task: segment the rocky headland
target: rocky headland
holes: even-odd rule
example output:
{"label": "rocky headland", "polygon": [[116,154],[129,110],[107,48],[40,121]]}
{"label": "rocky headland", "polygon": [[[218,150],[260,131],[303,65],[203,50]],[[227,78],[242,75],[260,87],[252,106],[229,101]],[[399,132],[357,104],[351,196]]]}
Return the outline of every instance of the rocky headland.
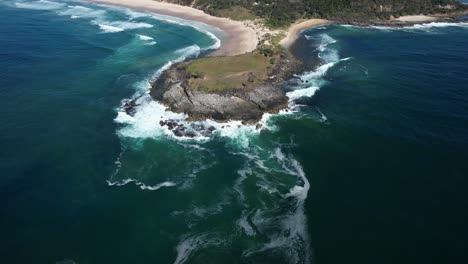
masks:
{"label": "rocky headland", "polygon": [[226,83],[232,85],[223,89],[210,91],[198,88],[191,84],[206,77],[195,75],[188,70],[193,61],[182,62],[174,65],[166,71],[152,84],[151,95],[153,99],[161,102],[174,112],[188,114],[191,120],[198,120],[211,119],[219,121],[241,120],[247,123],[253,123],[260,120],[265,112],[274,113],[287,107],[288,99],[283,88],[283,82],[302,70],[302,63],[289,52],[282,52],[274,64],[267,68],[265,74],[260,74],[254,71],[243,71],[235,73],[236,81]]}

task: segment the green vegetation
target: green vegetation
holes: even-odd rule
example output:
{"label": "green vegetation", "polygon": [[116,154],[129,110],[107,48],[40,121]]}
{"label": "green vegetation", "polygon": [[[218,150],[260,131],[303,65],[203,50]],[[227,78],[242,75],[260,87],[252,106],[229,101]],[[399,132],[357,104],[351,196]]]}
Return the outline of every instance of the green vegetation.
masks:
{"label": "green vegetation", "polygon": [[247,20],[253,20],[257,18],[254,14],[244,7],[234,6],[226,9],[221,9],[216,11],[216,15],[222,17],[226,17],[231,18],[231,19],[240,21]]}
{"label": "green vegetation", "polygon": [[190,76],[189,84],[191,88],[208,92],[224,91],[232,89],[242,89],[249,86],[261,83],[268,79],[269,74],[279,61],[280,57],[285,49],[278,43],[284,36],[283,32],[278,34],[267,34],[261,41],[256,51],[236,56],[222,57],[212,57],[199,59],[192,62],[186,69]]}
{"label": "green vegetation", "polygon": [[285,36],[285,33],[279,33],[277,34],[266,34],[262,40],[260,41],[258,50],[265,56],[271,57],[272,56],[277,55],[285,50],[284,49],[279,43]]}
{"label": "green vegetation", "polygon": [[188,66],[187,70],[191,77],[189,81],[189,85],[193,89],[201,90],[207,92],[225,91],[231,89],[242,89],[247,86],[261,83],[268,78],[268,73],[272,67],[271,62],[272,58],[268,58],[258,53],[248,53],[242,55],[226,57],[212,57],[199,59],[194,61]]}
{"label": "green vegetation", "polygon": [[386,19],[392,16],[396,16],[417,14],[447,13],[467,8],[456,0],[346,0],[168,0],[172,2],[185,5],[191,5],[213,15],[226,16],[242,20],[248,17],[253,16],[259,17],[265,19],[268,26],[275,28],[287,26],[299,19],[306,18],[322,18],[342,20],[351,19]]}

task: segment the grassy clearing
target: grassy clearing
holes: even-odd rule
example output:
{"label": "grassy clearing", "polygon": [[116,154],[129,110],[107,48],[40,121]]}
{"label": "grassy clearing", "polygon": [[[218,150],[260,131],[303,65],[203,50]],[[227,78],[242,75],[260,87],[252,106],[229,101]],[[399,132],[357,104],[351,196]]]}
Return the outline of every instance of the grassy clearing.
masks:
{"label": "grassy clearing", "polygon": [[249,53],[241,55],[226,57],[213,57],[196,60],[189,65],[187,69],[191,77],[189,83],[192,89],[202,90],[206,92],[224,91],[230,89],[241,89],[249,85],[254,85],[262,82],[268,78],[268,72],[271,68],[272,64],[271,58],[270,58],[258,53]]}
{"label": "grassy clearing", "polygon": [[225,9],[221,9],[216,11],[216,15],[223,17],[227,17],[232,19],[235,20],[241,21],[248,20],[253,20],[257,18],[256,16],[247,9],[243,7],[235,6]]}

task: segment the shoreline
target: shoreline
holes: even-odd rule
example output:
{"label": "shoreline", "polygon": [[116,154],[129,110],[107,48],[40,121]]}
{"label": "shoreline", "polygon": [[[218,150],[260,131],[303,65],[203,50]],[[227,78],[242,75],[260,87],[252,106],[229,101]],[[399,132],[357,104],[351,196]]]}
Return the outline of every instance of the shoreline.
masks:
{"label": "shoreline", "polygon": [[285,37],[279,42],[279,44],[286,48],[290,48],[299,37],[302,32],[307,29],[324,25],[328,25],[333,23],[332,21],[324,19],[309,19],[307,20],[301,21],[294,24],[289,27]]}
{"label": "shoreline", "polygon": [[130,1],[120,0],[86,0],[86,1],[95,3],[112,5],[131,8],[139,9],[164,15],[172,16],[188,20],[199,22],[218,28],[223,31],[224,35],[222,40],[220,48],[211,53],[212,56],[232,56],[246,53],[254,51],[257,47],[259,39],[255,30],[247,26],[243,22],[225,18],[212,16],[200,10],[191,7],[168,3],[150,0],[134,0]]}
{"label": "shoreline", "polygon": [[[310,28],[326,25],[335,24],[347,24],[363,26],[380,26],[399,27],[432,22],[443,22],[451,19],[450,14],[438,15],[413,15],[403,16],[389,20],[347,21],[334,21],[316,18],[299,21],[293,24],[286,29],[269,29],[263,24],[261,20],[253,20],[237,21],[229,18],[212,16],[201,10],[192,7],[170,3],[151,0],[85,0],[85,1],[97,3],[131,8],[179,18],[202,23],[220,29],[224,34],[221,40],[221,45],[218,49],[211,52],[208,56],[233,56],[253,52],[264,39],[266,35],[277,34],[281,34],[286,35],[278,43],[283,47],[288,50],[295,42],[303,31]],[[463,12],[457,15],[467,14]]]}
{"label": "shoreline", "polygon": [[[225,62],[223,67],[223,62],[212,58],[210,67],[206,68],[207,76],[204,72],[192,74],[189,70],[189,62],[185,62],[174,65],[163,73],[160,78],[151,83],[150,97],[154,100],[160,102],[173,112],[186,114],[191,121],[210,119],[219,122],[236,120],[246,124],[254,124],[260,121],[265,113],[275,113],[282,109],[287,108],[289,100],[286,93],[281,84],[299,69],[304,67],[304,61],[300,61],[293,53],[294,45],[304,30],[325,25],[336,24],[346,24],[362,26],[378,26],[401,27],[434,22],[456,21],[454,17],[446,16],[426,16],[420,15],[406,16],[389,20],[355,20],[347,21],[319,19],[309,19],[299,21],[291,25],[286,29],[271,29],[266,26],[261,19],[238,21],[227,18],[212,16],[201,10],[186,6],[150,0],[134,0],[130,2],[123,0],[85,0],[92,2],[133,8],[203,23],[223,31],[224,35],[219,49],[209,53],[208,57],[217,57]],[[262,55],[266,57],[271,57],[269,63],[275,66],[243,69],[235,74],[216,75],[210,68],[217,67],[225,68],[233,63],[232,59],[238,60],[243,56],[231,57],[242,54],[247,56]],[[198,90],[196,84],[199,79],[210,78],[211,73],[211,80],[229,80],[229,90]],[[185,132],[185,128],[170,120],[160,122],[160,127],[167,126],[177,136],[191,136]],[[138,105],[138,98],[127,103],[122,108],[130,115]],[[272,35],[277,40],[273,41]]]}
{"label": "shoreline", "polygon": [[87,1],[102,4],[118,6],[136,9],[179,18],[202,23],[220,29],[224,34],[219,49],[211,52],[209,56],[233,56],[248,53],[256,50],[258,45],[264,38],[267,34],[283,34],[286,36],[278,43],[287,49],[295,42],[303,30],[314,27],[325,25],[332,24],[332,21],[321,19],[311,19],[300,21],[292,25],[287,29],[270,29],[257,20],[252,20],[238,21],[223,17],[216,17],[208,14],[201,10],[187,6],[164,2],[149,0],[134,0],[130,1],[122,0],[84,0]]}

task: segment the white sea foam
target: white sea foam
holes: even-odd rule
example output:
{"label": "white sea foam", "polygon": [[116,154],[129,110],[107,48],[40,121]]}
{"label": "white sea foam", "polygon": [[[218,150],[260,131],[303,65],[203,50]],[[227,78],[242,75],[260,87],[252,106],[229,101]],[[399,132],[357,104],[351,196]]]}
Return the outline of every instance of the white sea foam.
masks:
{"label": "white sea foam", "polygon": [[98,6],[102,6],[106,8],[115,10],[120,12],[124,12],[129,18],[131,20],[143,17],[149,17],[155,19],[159,21],[164,21],[169,23],[181,25],[190,27],[204,34],[209,35],[207,36],[214,40],[214,44],[208,47],[204,47],[203,50],[207,50],[218,49],[221,45],[221,40],[216,36],[224,34],[219,28],[215,27],[199,22],[193,21],[171,16],[153,13],[141,12],[135,11],[131,9],[123,7],[110,7],[105,5],[101,5],[95,4]]}
{"label": "white sea foam", "polygon": [[[138,99],[137,103],[140,105],[134,115],[132,116],[122,110],[118,112],[117,116],[114,121],[121,124],[125,124],[125,127],[119,130],[119,134],[124,137],[137,138],[158,138],[163,136],[170,137],[174,137],[173,133],[166,127],[160,126],[159,121],[172,120],[183,122],[189,117],[184,114],[175,113],[170,111],[163,105],[155,101],[147,94],[142,96],[142,93],[148,93],[150,88],[149,79],[136,83],[137,90],[134,97]],[[193,56],[197,56],[201,49],[196,45],[193,45],[179,50],[174,53],[180,57],[168,62],[155,72],[152,78],[157,78],[162,72],[170,67],[174,63],[182,61]],[[206,138],[200,135],[197,139],[201,140]],[[182,137],[181,140],[188,140]]]}
{"label": "white sea foam", "polygon": [[98,24],[99,28],[101,29],[103,33],[114,33],[124,31],[124,29],[122,28],[117,27],[109,25],[103,24]]}
{"label": "white sea foam", "polygon": [[351,57],[347,57],[349,58],[338,59],[338,60],[327,63],[320,66],[316,69],[312,71],[306,72],[298,76],[301,80],[306,82],[312,80],[316,80],[325,76],[329,69],[336,65],[337,63],[347,61],[351,59]]}
{"label": "white sea foam", "polygon": [[165,135],[171,137],[173,136],[172,132],[167,128],[160,126],[159,121],[168,120],[178,120],[183,121],[188,117],[184,114],[180,114],[167,111],[168,108],[159,103],[154,101],[150,98],[147,98],[151,101],[146,102],[138,108],[133,117],[122,111],[118,112],[115,122],[127,125],[119,131],[120,136],[135,138],[157,138]]}
{"label": "white sea foam", "polygon": [[177,256],[173,264],[182,264],[186,262],[189,258],[196,250],[210,246],[215,246],[220,244],[224,241],[214,234],[206,233],[199,235],[188,235],[180,241],[176,248]]}
{"label": "white sea foam", "polygon": [[324,51],[328,45],[336,43],[337,41],[327,34],[320,34],[321,42],[321,43],[317,49],[320,51]]}
{"label": "white sea foam", "polygon": [[338,51],[335,49],[328,49],[324,48],[320,53],[319,51],[318,57],[325,63],[333,63],[338,61],[339,59]]}
{"label": "white sea foam", "polygon": [[111,186],[122,186],[126,185],[130,183],[133,183],[138,186],[143,190],[149,190],[151,191],[158,190],[163,187],[172,187],[177,185],[176,183],[168,181],[164,182],[151,186],[145,184],[137,180],[133,179],[126,179],[122,180],[113,182],[110,180],[107,181],[108,185]]}
{"label": "white sea foam", "polygon": [[27,9],[42,10],[53,10],[61,8],[65,6],[65,4],[51,1],[43,0],[38,0],[40,1],[26,2],[21,2],[15,3],[15,6],[19,8]]}
{"label": "white sea foam", "polygon": [[138,36],[140,40],[146,40],[144,41],[155,40],[153,38],[148,36],[142,35],[136,35]]}
{"label": "white sea foam", "polygon": [[430,33],[434,34],[439,32],[438,31],[433,29],[452,27],[464,27],[464,28],[468,27],[468,23],[461,23],[463,22],[458,23],[438,22],[433,22],[431,23],[421,24],[417,24],[412,26],[404,27],[400,30],[403,30],[409,32],[419,32]]}
{"label": "white sea foam", "polygon": [[310,184],[306,177],[304,172],[298,161],[291,157],[287,157],[282,151],[281,148],[275,148],[275,155],[278,161],[286,171],[293,175],[296,175],[303,182],[303,186],[295,186],[290,190],[289,195],[293,195],[297,197],[301,201],[305,200],[307,196],[307,193],[310,187]]}
{"label": "white sea foam", "polygon": [[265,229],[265,233],[272,226],[278,226],[276,221],[280,221],[281,232],[274,232],[269,235],[269,242],[258,248],[243,253],[247,256],[257,253],[272,250],[280,250],[287,255],[289,263],[310,263],[310,239],[308,235],[306,217],[304,211],[304,203],[307,197],[308,192],[310,188],[310,184],[303,170],[298,161],[294,159],[291,155],[286,155],[279,146],[274,152],[274,156],[277,161],[288,174],[297,178],[302,184],[293,186],[284,197],[288,198],[292,197],[296,199],[289,212],[279,219],[272,218],[268,218],[268,212],[259,210],[252,216],[252,221],[259,230]]}
{"label": "white sea foam", "polygon": [[[245,148],[249,146],[249,140],[251,136],[260,132],[255,125],[243,125],[241,121],[233,121],[221,123],[211,120],[192,122],[186,121],[188,117],[186,114],[170,112],[166,107],[146,96],[145,102],[140,105],[133,116],[129,115],[123,111],[119,111],[117,116],[115,122],[126,125],[118,131],[120,136],[134,138],[156,138],[167,137],[184,141],[188,140],[193,141],[205,141],[210,139],[195,130],[195,137],[177,137],[166,127],[159,126],[159,121],[173,120],[180,124],[189,126],[190,124],[201,125],[205,127],[209,127],[213,126],[217,135],[221,137],[231,138],[237,144]],[[271,115],[265,114],[260,123],[267,127],[267,121]]]}
{"label": "white sea foam", "polygon": [[176,183],[172,182],[164,182],[159,184],[158,184],[154,186],[148,186],[143,184],[139,185],[142,190],[157,190],[163,187],[169,187],[176,186]]}
{"label": "white sea foam", "polygon": [[345,58],[343,59],[338,59],[335,61],[324,64],[320,66],[316,69],[314,71],[306,72],[299,76],[297,76],[301,82],[306,84],[306,87],[302,84],[297,86],[291,91],[286,93],[286,95],[289,99],[290,103],[289,105],[292,111],[296,109],[294,101],[300,98],[307,97],[311,97],[315,95],[315,94],[326,81],[323,78],[331,68],[340,62],[349,60],[351,58]]}
{"label": "white sea foam", "polygon": [[[271,184],[267,181],[261,181],[256,184],[260,189],[264,191],[270,195],[274,194],[279,193],[278,189],[275,188],[273,184]],[[264,176],[260,174],[257,176],[261,177]]]}
{"label": "white sea foam", "polygon": [[151,37],[143,35],[137,35],[139,39],[145,42],[144,45],[154,45],[158,43]]}
{"label": "white sea foam", "polygon": [[192,27],[194,29],[209,36],[214,42],[214,44],[210,46],[203,49],[203,50],[207,50],[218,49],[221,45],[221,40],[212,32],[217,32],[221,34],[223,32],[218,28],[214,27],[201,23],[170,16],[158,14],[152,14],[152,17],[156,19],[156,20],[165,21],[170,23],[175,24]]}
{"label": "white sea foam", "polygon": [[408,30],[425,30],[433,28],[455,27],[468,27],[468,22],[431,22],[429,23],[417,24],[409,26],[398,27],[380,26],[365,26],[345,25],[341,25],[342,27],[355,28],[369,28],[386,31]]}
{"label": "white sea foam", "polygon": [[154,26],[152,25],[147,23],[141,22],[122,21],[121,21],[114,21],[109,24],[111,25],[122,28],[126,30],[129,30],[141,28],[151,28]]}
{"label": "white sea foam", "polygon": [[300,89],[296,90],[286,93],[286,95],[289,99],[291,101],[304,97],[311,97],[315,94],[318,89],[319,91],[319,87],[309,87],[311,88]]}
{"label": "white sea foam", "polygon": [[147,17],[151,16],[151,14],[143,12],[134,11],[134,10],[128,8],[124,8],[124,11],[130,19],[134,19],[143,17]]}
{"label": "white sea foam", "polygon": [[113,33],[120,32],[126,30],[131,30],[141,28],[149,28],[153,27],[153,25],[146,23],[141,22],[121,21],[106,21],[101,19],[96,19],[91,22],[91,23],[98,25],[103,32],[106,33]]}
{"label": "white sea foam", "polygon": [[191,58],[196,57],[199,55],[200,51],[200,47],[197,45],[192,45],[185,48],[180,49],[174,52],[178,55],[180,56],[176,59],[171,62],[176,63],[186,60],[187,58]]}
{"label": "white sea foam", "polygon": [[90,8],[82,6],[76,6],[69,5],[66,9],[58,11],[56,12],[60,15],[65,16],[69,16],[74,19],[79,18],[102,18],[105,16],[106,12],[105,10],[97,10]]}
{"label": "white sea foam", "polygon": [[238,219],[236,223],[245,234],[249,236],[252,236],[256,234],[256,232],[249,222],[248,221],[248,215],[251,213],[249,213],[245,210],[244,210],[240,219]]}
{"label": "white sea foam", "polygon": [[109,25],[124,29],[125,30],[131,30],[141,28],[151,28],[154,26],[152,25],[147,23],[141,22],[122,21],[110,21],[112,22],[108,22]]}
{"label": "white sea foam", "polygon": [[318,56],[322,61],[324,63],[329,64],[327,63],[337,62],[339,59],[338,51],[334,48],[330,48],[329,45],[336,43],[336,42],[337,41],[327,34],[321,34],[319,35],[320,41],[320,43],[317,49],[319,52]]}
{"label": "white sea foam", "polygon": [[404,28],[414,28],[418,29],[425,28],[432,28],[451,27],[468,27],[468,23],[466,22],[455,23],[443,22],[430,22],[432,23],[418,24],[412,26],[406,27]]}
{"label": "white sea foam", "polygon": [[[294,144],[272,148],[267,146],[263,148],[257,145],[238,151],[239,147],[235,147],[233,153],[246,158],[244,166],[238,170],[239,177],[235,183],[234,188],[243,199],[239,199],[243,208],[241,215],[235,220],[235,224],[242,233],[248,236],[255,236],[259,235],[267,239],[266,243],[254,246],[243,251],[243,257],[247,261],[260,257],[268,256],[269,252],[283,255],[288,263],[310,263],[310,238],[308,237],[306,216],[304,212],[304,205],[310,185],[300,164],[290,153],[283,151],[283,148],[287,149]],[[261,188],[262,194],[252,196],[244,197],[243,189],[253,182]],[[248,184],[246,180],[249,176]]]}
{"label": "white sea foam", "polygon": [[322,113],[318,107],[316,107],[317,112],[320,114],[321,121],[325,122],[326,121],[329,119]]}
{"label": "white sea foam", "polygon": [[198,219],[204,220],[209,216],[221,214],[223,210],[224,207],[230,204],[226,197],[222,197],[220,202],[217,203],[213,205],[204,207],[202,206],[194,206],[192,210],[188,211],[191,216],[192,220],[195,218],[200,218]]}
{"label": "white sea foam", "polygon": [[203,33],[207,34],[215,43],[212,45],[206,48],[205,49],[205,50],[209,50],[218,49],[221,45],[221,40],[218,38],[212,33],[208,31],[203,31]]}
{"label": "white sea foam", "polygon": [[336,62],[330,62],[320,66],[316,69],[314,71],[306,72],[300,75],[300,78],[303,80],[307,80],[314,79],[322,77],[326,74],[328,70],[336,64]]}
{"label": "white sea foam", "polygon": [[174,260],[174,264],[181,264],[187,261],[192,252],[198,248],[200,243],[201,243],[202,238],[198,237],[190,237],[185,239],[180,242],[179,243],[176,248],[177,256],[175,262]]}

